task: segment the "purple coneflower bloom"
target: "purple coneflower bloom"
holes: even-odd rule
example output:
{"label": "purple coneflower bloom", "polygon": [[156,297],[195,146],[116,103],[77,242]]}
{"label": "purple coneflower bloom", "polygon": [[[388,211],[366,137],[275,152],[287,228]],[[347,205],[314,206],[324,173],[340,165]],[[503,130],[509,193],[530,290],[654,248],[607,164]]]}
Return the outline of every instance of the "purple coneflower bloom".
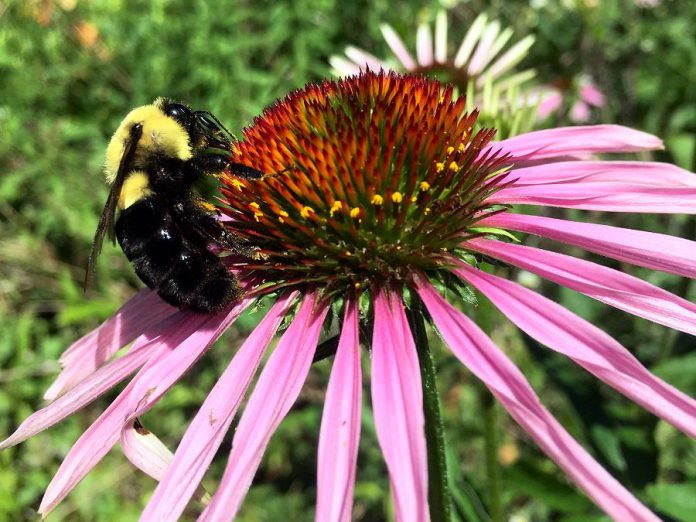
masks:
{"label": "purple coneflower bloom", "polygon": [[[398,520],[429,520],[428,477],[421,378],[415,344],[405,307],[428,315],[453,354],[485,384],[529,435],[597,505],[618,521],[659,520],[589,455],[544,407],[520,370],[458,306],[444,298],[440,290],[466,285],[479,291],[530,337],[568,357],[618,391],[692,437],[696,436],[696,402],[650,373],[629,351],[601,330],[534,291],[483,270],[491,258],[531,272],[627,312],[690,334],[696,333],[696,305],[628,274],[574,257],[510,242],[508,232],[533,234],[629,263],[691,278],[696,274],[696,242],[654,233],[516,213],[516,205],[537,205],[612,212],[693,213],[696,208],[696,176],[671,165],[651,162],[578,160],[588,155],[661,149],[663,142],[649,134],[614,125],[543,130],[494,143],[494,130],[476,130],[476,113],[467,114],[452,89],[427,78],[368,72],[342,80],[307,86],[268,108],[243,134],[236,159],[270,174],[258,183],[225,178],[221,209],[232,232],[258,246],[260,257],[234,266],[246,285],[245,299],[223,313],[202,316],[171,308],[149,290],[142,291],[103,325],[74,344],[60,359],[65,368],[46,395],[53,403],[29,417],[0,447],[13,445],[58,422],[137,371],[123,391],[72,447],[46,491],[39,512],[49,513],[119,440],[131,461],[160,480],[141,520],[176,520],[193,496],[232,421],[271,340],[292,308],[292,319],[261,372],[239,421],[225,472],[200,520],[229,520],[237,513],[274,431],[291,408],[309,372],[325,318],[332,308],[342,315],[340,337],[328,387],[319,440],[316,520],[350,520],[360,431],[362,379],[359,323],[370,324],[371,396],[377,434],[389,472]],[[253,301],[264,294],[274,296],[276,302],[234,356],[187,429],[173,457],[156,460],[162,453],[142,431],[135,419],[152,407]],[[114,352],[132,342],[124,356],[113,360]]]}
{"label": "purple coneflower bloom", "polygon": [[347,59],[340,56],[331,57],[330,62],[337,75],[352,75],[366,69],[378,70],[382,68],[405,72],[426,74],[450,81],[463,90],[472,81],[478,91],[489,78],[500,88],[508,88],[524,82],[534,76],[531,70],[510,74],[523,59],[535,40],[530,34],[505,50],[513,35],[512,28],[504,28],[498,20],[489,20],[485,13],[480,14],[471,25],[453,56],[448,53],[448,23],[445,11],[439,11],[436,17],[434,34],[429,24],[420,24],[416,33],[416,57],[414,58],[397,32],[388,24],[381,24],[382,34],[398,62],[391,60],[381,60],[368,52],[352,46],[347,47],[345,51]]}

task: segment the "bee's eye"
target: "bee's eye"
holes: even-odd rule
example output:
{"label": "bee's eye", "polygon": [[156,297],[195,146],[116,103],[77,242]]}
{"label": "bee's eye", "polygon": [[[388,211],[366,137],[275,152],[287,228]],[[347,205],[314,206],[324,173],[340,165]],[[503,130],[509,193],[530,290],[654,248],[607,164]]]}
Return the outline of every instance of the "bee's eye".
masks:
{"label": "bee's eye", "polygon": [[169,103],[165,109],[165,113],[175,119],[180,120],[184,118],[190,114],[191,110],[187,107],[181,104],[175,103]]}

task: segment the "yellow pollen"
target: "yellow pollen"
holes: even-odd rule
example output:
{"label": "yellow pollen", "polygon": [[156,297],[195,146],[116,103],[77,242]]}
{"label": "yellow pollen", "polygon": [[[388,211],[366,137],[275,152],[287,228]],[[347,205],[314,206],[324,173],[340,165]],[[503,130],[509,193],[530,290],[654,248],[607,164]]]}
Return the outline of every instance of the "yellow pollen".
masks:
{"label": "yellow pollen", "polygon": [[402,202],[403,197],[401,193],[399,192],[394,192],[392,195],[391,200],[392,198],[392,202],[397,203],[397,204]]}
{"label": "yellow pollen", "polygon": [[451,146],[447,148],[447,154],[450,155],[454,152],[455,148]]}
{"label": "yellow pollen", "polygon": [[426,216],[427,215],[430,214],[431,210],[431,207],[426,207],[424,212]]}
{"label": "yellow pollen", "polygon": [[420,183],[419,187],[422,192],[427,192],[430,188],[430,186],[428,182],[424,181]]}
{"label": "yellow pollen", "polygon": [[232,185],[240,192],[242,192],[242,189],[246,187],[245,186],[244,183],[239,180],[235,179],[234,178],[231,182]]}
{"label": "yellow pollen", "polygon": [[460,152],[464,152],[465,148],[465,143],[463,142],[461,142],[458,147],[458,151]]}
{"label": "yellow pollen", "polygon": [[360,289],[362,286],[362,284],[358,282],[359,283],[355,283],[354,286],[356,289]]}
{"label": "yellow pollen", "polygon": [[361,211],[359,207],[354,207],[354,208],[350,210],[350,217],[352,218],[356,218],[360,216],[360,213]]}
{"label": "yellow pollen", "polygon": [[254,213],[254,218],[257,222],[260,221],[259,217],[263,217],[263,212],[259,211],[255,212]]}
{"label": "yellow pollen", "polygon": [[449,166],[449,169],[453,171],[455,171],[459,170],[459,167],[456,162],[452,161]]}
{"label": "yellow pollen", "polygon": [[253,202],[248,205],[257,209],[260,208],[259,204],[257,202]]}
{"label": "yellow pollen", "polygon": [[278,220],[280,223],[284,223],[285,222],[284,218],[289,216],[289,215],[286,211],[282,210],[279,213]]}
{"label": "yellow pollen", "polygon": [[332,205],[332,206],[330,210],[330,217],[333,217],[335,213],[341,210],[342,208],[342,203],[339,201],[335,201]]}
{"label": "yellow pollen", "polygon": [[348,256],[352,256],[351,252],[347,251],[345,251],[345,255]]}
{"label": "yellow pollen", "polygon": [[376,194],[372,197],[371,202],[374,205],[382,205],[383,201],[383,197],[380,195]]}
{"label": "yellow pollen", "polygon": [[416,203],[418,198],[416,197],[418,196],[412,196],[411,198],[411,202],[414,203]]}
{"label": "yellow pollen", "polygon": [[436,164],[436,172],[441,172],[444,170],[445,166],[443,162],[439,162],[437,163]]}
{"label": "yellow pollen", "polygon": [[303,207],[300,213],[303,218],[307,219],[310,215],[311,214],[315,213],[314,209],[308,206],[304,206],[306,207]]}

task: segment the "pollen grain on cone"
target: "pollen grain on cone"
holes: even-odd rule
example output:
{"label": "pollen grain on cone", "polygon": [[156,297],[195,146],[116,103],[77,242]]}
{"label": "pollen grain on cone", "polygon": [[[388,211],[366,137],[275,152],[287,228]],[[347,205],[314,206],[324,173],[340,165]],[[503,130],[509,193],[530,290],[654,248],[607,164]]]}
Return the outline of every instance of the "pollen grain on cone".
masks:
{"label": "pollen grain on cone", "polygon": [[235,235],[255,246],[264,256],[264,263],[240,263],[245,269],[255,271],[265,281],[301,286],[303,281],[319,282],[337,289],[352,288],[367,281],[376,284],[406,280],[414,270],[436,271],[449,259],[444,253],[455,250],[472,232],[476,222],[502,207],[487,203],[488,197],[503,186],[509,158],[495,152],[483,154],[495,133],[485,129],[472,133],[478,113],[465,113],[465,99],[455,97],[452,89],[428,78],[369,71],[343,80],[311,84],[269,107],[244,132],[236,147],[239,152],[237,160],[269,175],[245,185],[243,192],[234,176],[223,177],[223,192],[226,198],[220,210],[232,218],[224,223]]}

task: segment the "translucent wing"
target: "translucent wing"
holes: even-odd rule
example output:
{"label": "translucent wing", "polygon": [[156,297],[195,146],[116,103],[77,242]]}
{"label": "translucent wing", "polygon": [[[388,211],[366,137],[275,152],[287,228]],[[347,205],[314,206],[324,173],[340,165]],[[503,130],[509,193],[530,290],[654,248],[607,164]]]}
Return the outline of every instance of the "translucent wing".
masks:
{"label": "translucent wing", "polygon": [[107,201],[100,217],[99,223],[95,234],[89,258],[85,278],[84,285],[85,291],[94,272],[94,268],[97,257],[101,251],[105,235],[108,231],[111,240],[114,241],[114,224],[116,208],[125,177],[131,169],[138,142],[142,134],[142,124],[136,124],[131,128],[129,136],[125,144],[123,153],[116,176],[111,187]]}

